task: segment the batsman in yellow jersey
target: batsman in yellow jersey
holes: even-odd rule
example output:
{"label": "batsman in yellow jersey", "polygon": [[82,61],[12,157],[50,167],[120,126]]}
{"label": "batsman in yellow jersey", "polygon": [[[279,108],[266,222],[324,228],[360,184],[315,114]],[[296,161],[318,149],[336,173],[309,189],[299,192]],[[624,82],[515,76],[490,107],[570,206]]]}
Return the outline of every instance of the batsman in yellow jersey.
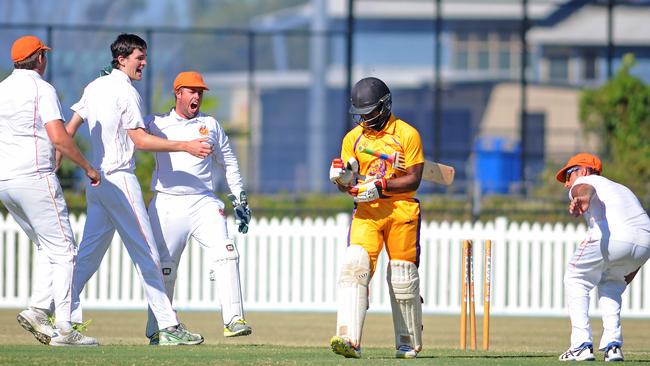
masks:
{"label": "batsman in yellow jersey", "polygon": [[[420,292],[418,268],[420,252],[419,238],[421,218],[419,201],[414,196],[422,178],[424,160],[421,139],[417,130],[391,113],[391,93],[385,82],[370,76],[357,82],[352,89],[350,113],[357,124],[343,139],[341,157],[333,160],[330,169],[330,180],[342,191],[351,195],[355,203],[355,207],[348,237],[348,243],[338,284],[337,334],[330,341],[332,351],[347,358],[361,358],[360,346],[363,325],[368,305],[368,286],[374,272],[379,254],[384,246],[390,259],[387,275],[394,324],[396,353],[396,358],[415,358],[422,348],[422,303]],[[404,169],[397,170],[389,158],[397,154],[404,157]]]}

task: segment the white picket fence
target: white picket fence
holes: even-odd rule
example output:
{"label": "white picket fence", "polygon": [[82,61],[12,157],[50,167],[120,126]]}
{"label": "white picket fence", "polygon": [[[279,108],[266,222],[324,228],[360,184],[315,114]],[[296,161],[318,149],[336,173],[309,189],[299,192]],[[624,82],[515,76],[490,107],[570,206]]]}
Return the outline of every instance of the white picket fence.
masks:
{"label": "white picket fence", "polygon": [[[483,310],[483,240],[493,240],[493,259],[491,313],[497,315],[526,315],[566,316],[563,283],[564,268],[585,230],[584,225],[510,223],[503,217],[491,222],[424,222],[421,227],[421,259],[420,264],[421,288],[425,313],[458,314],[460,309],[461,251],[463,239],[471,239],[475,242],[474,263],[476,310],[479,315]],[[267,219],[253,220],[248,234],[235,236],[241,258],[240,264],[244,301],[246,310],[283,311],[336,311],[336,286],[342,254],[346,245],[349,215],[341,214],[337,218],[321,219]],[[139,277],[117,234],[98,271],[88,283],[82,298],[85,309],[145,309],[146,303]],[[26,307],[30,294],[34,246],[10,216],[4,218],[0,215],[0,307]],[[182,258],[174,302],[178,309],[201,310],[218,309],[214,283],[209,280],[207,257],[199,245],[190,242]],[[642,270],[624,294],[623,317],[650,317],[650,290],[644,288],[650,281],[650,272]],[[370,311],[391,311],[386,280],[386,257],[382,255],[370,288]],[[71,218],[74,232],[80,239],[85,217]],[[598,315],[594,291],[592,298],[593,314]],[[230,232],[235,234],[234,224],[229,221]]]}

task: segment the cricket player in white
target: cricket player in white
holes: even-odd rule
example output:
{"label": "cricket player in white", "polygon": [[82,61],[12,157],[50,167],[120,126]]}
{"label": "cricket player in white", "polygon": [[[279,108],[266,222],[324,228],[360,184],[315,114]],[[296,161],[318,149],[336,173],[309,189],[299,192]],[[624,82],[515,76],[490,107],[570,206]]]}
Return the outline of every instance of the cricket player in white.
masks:
{"label": "cricket player in white", "polygon": [[[150,188],[156,193],[149,206],[149,214],[161,261],[167,295],[172,300],[180,257],[190,237],[194,238],[207,252],[211,261],[210,272],[211,279],[215,280],[221,305],[225,336],[230,337],[248,335],[253,331],[244,319],[238,262],[239,257],[235,243],[228,236],[224,212],[224,203],[215,196],[213,183],[216,177],[215,167],[220,168],[220,175],[224,176],[233,195],[241,198],[244,189],[236,157],[230,146],[228,138],[215,118],[200,113],[203,91],[209,89],[198,72],[188,71],[179,73],[174,82],[175,108],[165,115],[146,117],[147,130],[152,134],[169,139],[189,139],[207,137],[210,144],[215,147],[213,153],[204,160],[185,154],[174,152],[159,152],[155,154],[156,164]],[[237,202],[237,220],[243,233],[250,219],[250,211],[245,200]],[[158,329],[154,315],[150,309],[146,333],[153,345],[156,341]]]}
{"label": "cricket player in white", "polygon": [[571,347],[558,358],[562,361],[581,361],[594,360],[592,333],[589,318],[589,291],[597,286],[599,306],[602,313],[603,331],[599,347],[604,353],[604,361],[623,361],[623,354],[621,350],[623,343],[620,319],[622,295],[628,283],[636,272],[650,257],[650,219],[633,192],[626,187],[601,176],[602,163],[596,156],[586,153],[580,153],[570,158],[567,164],[555,176],[569,191],[569,213],[575,216],[584,216],[588,226],[587,236],[579,245],[567,267],[564,280],[568,308],[572,326]]}
{"label": "cricket player in white", "polygon": [[[0,159],[3,165],[0,171],[0,200],[37,248],[30,308],[20,313],[17,318],[20,325],[35,336],[41,343],[56,346],[98,345],[94,338],[85,336],[72,329],[70,309],[72,280],[77,247],[69,221],[67,207],[60,184],[55,173],[55,148],[82,168],[90,180],[92,186],[99,186],[101,179],[99,173],[88,163],[65,130],[60,104],[54,87],[42,79],[47,63],[46,52],[51,49],[34,36],[24,36],[14,42],[11,52],[15,70],[0,83]],[[56,324],[55,330],[48,319],[53,301]]]}
{"label": "cricket player in white", "polygon": [[84,120],[88,122],[91,142],[93,164],[101,168],[103,183],[100,187],[87,187],[88,213],[79,250],[78,264],[75,270],[73,293],[72,322],[82,323],[82,315],[79,296],[85,284],[97,270],[117,229],[141,278],[149,305],[153,311],[160,327],[160,345],[199,344],[203,342],[203,336],[191,333],[179,323],[165,292],[159,256],[139,184],[134,172],[134,148],[151,151],[185,151],[199,158],[207,156],[212,150],[204,138],[186,142],[166,140],[147,134],[141,112],[141,99],[131,80],[140,80],[146,63],[146,42],[134,34],[120,34],[111,46],[113,71],[108,75],[97,78],[85,88],[82,98],[72,108],[75,113],[66,128],[72,136]]}

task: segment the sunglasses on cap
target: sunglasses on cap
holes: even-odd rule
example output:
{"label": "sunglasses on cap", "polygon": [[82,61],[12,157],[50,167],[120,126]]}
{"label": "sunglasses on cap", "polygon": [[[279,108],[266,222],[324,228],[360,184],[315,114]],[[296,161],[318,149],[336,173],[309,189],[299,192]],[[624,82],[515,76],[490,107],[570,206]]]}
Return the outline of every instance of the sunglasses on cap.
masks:
{"label": "sunglasses on cap", "polygon": [[581,169],[581,167],[579,166],[574,166],[566,171],[565,176],[565,181],[568,182],[572,173],[577,171]]}

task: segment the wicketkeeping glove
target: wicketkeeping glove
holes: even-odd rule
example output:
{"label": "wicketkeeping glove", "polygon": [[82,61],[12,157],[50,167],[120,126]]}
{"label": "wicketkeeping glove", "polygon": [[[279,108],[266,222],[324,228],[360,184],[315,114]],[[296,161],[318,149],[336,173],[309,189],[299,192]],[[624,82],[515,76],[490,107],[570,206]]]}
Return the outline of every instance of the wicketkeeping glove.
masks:
{"label": "wicketkeeping glove", "polygon": [[359,184],[352,187],[348,191],[353,197],[354,202],[371,202],[382,197],[382,193],[386,188],[386,180],[382,176],[382,178],[370,180],[370,181]]}
{"label": "wicketkeeping glove", "polygon": [[234,194],[227,195],[234,208],[235,222],[238,226],[238,231],[243,234],[247,233],[248,229],[248,225],[250,221],[251,217],[251,211],[248,205],[246,191],[241,191],[239,201]]}

